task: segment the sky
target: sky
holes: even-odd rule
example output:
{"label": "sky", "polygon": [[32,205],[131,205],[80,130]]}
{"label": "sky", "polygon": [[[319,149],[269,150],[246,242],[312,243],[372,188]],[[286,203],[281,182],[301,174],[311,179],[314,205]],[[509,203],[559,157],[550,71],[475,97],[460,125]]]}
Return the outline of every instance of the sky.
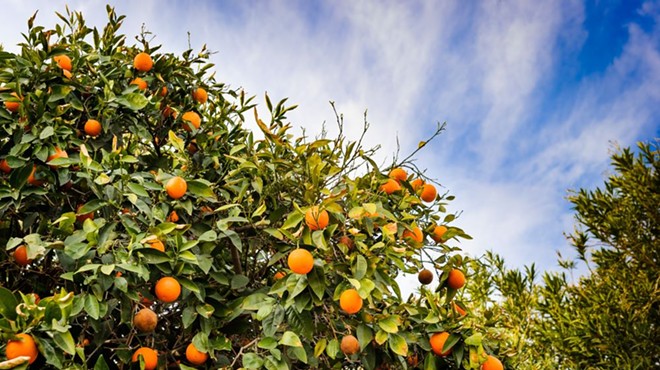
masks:
{"label": "sky", "polygon": [[[118,13],[127,15],[122,31],[133,41],[143,23],[166,51],[181,52],[188,47],[188,31],[192,48],[198,49],[204,44],[216,53],[212,57],[218,79],[261,99],[266,91],[273,101],[287,97],[300,107],[287,116],[293,125],[312,136],[320,133],[324,122],[332,133],[335,117],[328,101],[334,101],[345,121],[348,138],[358,139],[366,110],[370,127],[365,146],[381,145],[378,160],[388,165],[399,144],[402,157],[433,133],[438,122],[447,122],[447,129],[417,155],[415,163],[455,197],[448,210],[461,213],[455,223],[475,239],[457,244],[475,258],[490,249],[503,256],[509,267],[521,267],[535,262],[539,270],[558,271],[557,254],[575,256],[564,236],[575,228],[574,214],[566,198],[570,189],[599,187],[610,171],[609,156],[617,145],[623,147],[660,137],[660,1],[615,0],[603,1],[544,0],[422,1],[234,1],[166,1],[112,2]],[[28,18],[39,8],[36,24],[51,26],[57,22],[54,11],[64,12],[65,1],[5,1],[0,19],[0,39],[7,50],[15,51]],[[69,8],[83,11],[89,25],[103,27],[106,18],[104,1],[68,1]]]}

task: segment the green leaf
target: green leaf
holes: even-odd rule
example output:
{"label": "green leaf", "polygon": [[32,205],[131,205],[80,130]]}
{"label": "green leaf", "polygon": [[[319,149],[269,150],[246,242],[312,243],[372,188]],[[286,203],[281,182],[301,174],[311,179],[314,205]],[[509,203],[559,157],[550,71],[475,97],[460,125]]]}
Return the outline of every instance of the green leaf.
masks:
{"label": "green leaf", "polygon": [[368,266],[366,259],[362,255],[358,255],[356,259],[356,263],[355,263],[353,272],[356,279],[361,280],[366,274]]}
{"label": "green leaf", "polygon": [[248,353],[243,354],[242,361],[243,367],[249,369],[258,369],[262,367],[264,362],[262,358],[257,354],[252,352],[248,352]]}
{"label": "green leaf", "polygon": [[211,183],[205,180],[195,179],[197,180],[191,180],[187,182],[188,190],[193,194],[197,196],[202,197],[214,199],[215,195],[211,187]]}
{"label": "green leaf", "polygon": [[366,348],[368,344],[372,341],[373,337],[373,333],[371,329],[366,325],[362,323],[358,325],[357,332],[357,337],[361,348]]}
{"label": "green leaf", "polygon": [[75,353],[75,343],[73,338],[70,332],[68,331],[63,333],[57,332],[53,335],[53,339],[56,345],[65,352],[72,355]]}
{"label": "green leaf", "polygon": [[216,232],[214,230],[210,230],[205,232],[197,239],[201,242],[211,242],[216,241],[218,236]]}
{"label": "green leaf", "polygon": [[[465,339],[465,344],[469,346],[478,346],[482,345],[483,338],[483,334],[481,333],[476,333]],[[457,334],[453,334],[448,338],[447,342],[449,342],[452,336],[456,335]],[[457,341],[458,339],[454,340]],[[445,346],[447,345],[446,343]]]}
{"label": "green leaf", "polygon": [[129,182],[127,186],[133,193],[141,197],[149,197],[149,193],[146,191],[145,187],[139,184],[133,182]]}
{"label": "green leaf", "polygon": [[18,301],[11,291],[5,288],[0,286],[0,315],[10,320],[15,320],[17,315],[16,310],[16,306],[18,305]]}
{"label": "green leaf", "polygon": [[384,331],[388,333],[397,333],[398,331],[398,325],[400,324],[400,320],[398,316],[392,315],[378,321],[378,326]]}
{"label": "green leaf", "polygon": [[390,335],[388,340],[390,348],[393,352],[402,356],[408,356],[408,346],[405,339],[401,336],[397,334]]}
{"label": "green leaf", "polygon": [[302,347],[302,343],[298,335],[290,331],[286,331],[282,336],[282,337],[279,342],[279,344],[280,344],[293,347]]}
{"label": "green leaf", "polygon": [[52,126],[47,126],[39,133],[39,137],[42,141],[43,140],[53,135],[54,134],[54,130]]}
{"label": "green leaf", "polygon": [[85,298],[85,310],[90,317],[96,320],[99,319],[100,315],[100,309],[98,300],[92,295],[86,295]]}
{"label": "green leaf", "polygon": [[94,199],[84,204],[76,213],[77,215],[81,215],[90,213],[96,211],[101,208],[107,204],[108,203],[104,201],[99,199]]}
{"label": "green leaf", "polygon": [[115,101],[120,104],[130,109],[135,111],[139,110],[143,108],[147,105],[149,101],[143,94],[139,93],[130,93],[117,97]]}
{"label": "green leaf", "polygon": [[94,369],[92,370],[110,370],[103,356],[104,355],[100,355],[97,360],[94,366]]}
{"label": "green leaf", "polygon": [[382,330],[379,330],[376,334],[375,339],[378,344],[381,345],[387,341],[389,334],[386,332]]}
{"label": "green leaf", "polygon": [[260,348],[269,350],[277,347],[278,343],[276,339],[272,337],[264,337],[258,342],[257,346]]}
{"label": "green leaf", "polygon": [[314,351],[314,357],[318,358],[323,352],[325,349],[327,345],[327,340],[324,338],[323,338],[319,340],[315,346]]}
{"label": "green leaf", "polygon": [[243,275],[234,275],[232,278],[231,283],[231,287],[233,290],[237,290],[245,287],[250,281],[250,280],[247,276]]}
{"label": "green leaf", "polygon": [[329,357],[333,359],[335,359],[339,351],[339,343],[337,339],[332,339],[328,344],[326,348],[326,352]]}
{"label": "green leaf", "polygon": [[292,211],[288,216],[281,228],[282,229],[284,230],[292,228],[296,226],[303,220],[304,216],[303,214],[297,211]]}

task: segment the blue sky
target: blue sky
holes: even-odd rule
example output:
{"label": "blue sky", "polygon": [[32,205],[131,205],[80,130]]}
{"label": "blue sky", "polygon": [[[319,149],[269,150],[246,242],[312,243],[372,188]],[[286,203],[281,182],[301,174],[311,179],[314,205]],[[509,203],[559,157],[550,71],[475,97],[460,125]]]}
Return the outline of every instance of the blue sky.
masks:
{"label": "blue sky", "polygon": [[[205,43],[218,53],[213,56],[219,78],[260,98],[266,90],[273,99],[287,97],[301,107],[289,116],[293,124],[315,134],[326,121],[331,130],[334,119],[328,101],[335,101],[347,124],[349,137],[358,138],[365,109],[372,127],[366,144],[382,146],[380,161],[387,162],[395,151],[397,135],[405,154],[433,132],[436,122],[448,122],[447,131],[418,155],[417,164],[457,197],[450,210],[464,212],[456,222],[475,238],[460,245],[475,257],[489,248],[504,256],[510,267],[533,263],[545,270],[557,270],[556,253],[572,254],[562,234],[574,228],[573,214],[566,199],[567,190],[600,185],[609,170],[608,157],[615,144],[625,146],[660,136],[660,1],[491,0],[470,2],[460,1],[202,1],[116,2],[117,12],[128,15],[123,32],[134,36],[143,22],[169,52],[185,50],[188,30],[195,49]],[[26,20],[38,8],[38,24],[54,25],[54,11],[63,11],[64,2],[26,2],[17,0],[6,2],[0,18],[0,33],[6,49],[19,42]],[[101,26],[106,16],[103,1],[70,1],[68,6],[85,12],[89,24]]]}

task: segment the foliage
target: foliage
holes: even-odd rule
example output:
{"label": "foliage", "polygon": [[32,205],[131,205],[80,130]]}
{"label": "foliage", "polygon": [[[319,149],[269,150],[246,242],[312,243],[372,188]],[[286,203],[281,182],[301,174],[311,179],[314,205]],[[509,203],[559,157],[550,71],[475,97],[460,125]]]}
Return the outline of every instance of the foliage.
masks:
{"label": "foliage", "polygon": [[[379,190],[388,175],[371,158],[375,151],[342,136],[343,121],[338,118],[339,136],[310,139],[292,135],[285,115],[296,107],[265,99],[269,123],[260,120],[254,99],[215,80],[205,47],[197,54],[187,49],[180,58],[152,45],[144,32],[133,47],[118,30],[124,18],[108,7],[109,23],[101,30],[87,27],[82,14],[68,11],[52,31],[35,25],[32,17],[19,54],[0,52],[0,100],[19,104],[16,112],[0,109],[0,156],[10,169],[0,180],[0,242],[7,247],[0,255],[0,326],[4,342],[18,333],[31,333],[41,352],[34,368],[125,368],[138,347],[156,348],[160,367],[192,368],[184,356],[188,346],[209,354],[206,368],[340,368],[344,365],[367,368],[477,368],[486,358],[477,325],[464,324],[451,307],[455,290],[444,287],[447,272],[468,262],[448,242],[470,237],[450,223],[456,218],[444,208],[453,197],[442,194],[425,204],[407,180],[400,181],[402,189],[389,195]],[[420,295],[404,300],[395,278],[402,273],[416,273],[425,262],[440,278],[434,291],[423,287]],[[305,275],[290,273],[286,263],[288,254],[299,247],[311,251],[314,257],[313,270]],[[183,289],[173,304],[156,300],[152,288],[162,277],[174,277]],[[428,236],[438,223],[449,226],[440,243],[417,243],[403,237],[404,232],[419,226]],[[159,315],[156,331],[142,334],[131,324],[136,311],[148,306]],[[339,310],[339,295],[352,287],[365,302],[359,313],[350,316]],[[452,333],[444,347],[453,349],[452,356],[442,358],[430,354],[429,335],[442,330]],[[306,211],[315,205],[329,213],[329,226],[314,231],[304,222]],[[356,335],[361,349],[348,357],[339,350],[343,335]],[[26,245],[30,263],[23,268],[11,256],[19,245]],[[392,165],[413,171],[408,180],[422,176],[408,159]],[[53,57],[66,54],[72,61],[71,71],[61,69]],[[253,116],[261,131],[259,139],[242,125]],[[138,71],[132,67],[133,58],[142,51],[153,57],[153,68],[143,54]],[[84,129],[90,118],[101,122],[101,133]],[[202,124],[185,122],[186,112],[196,112]],[[172,190],[165,185],[176,175],[184,179],[187,189],[178,181]],[[57,147],[68,155],[52,159]],[[147,88],[131,82],[140,77]]]}

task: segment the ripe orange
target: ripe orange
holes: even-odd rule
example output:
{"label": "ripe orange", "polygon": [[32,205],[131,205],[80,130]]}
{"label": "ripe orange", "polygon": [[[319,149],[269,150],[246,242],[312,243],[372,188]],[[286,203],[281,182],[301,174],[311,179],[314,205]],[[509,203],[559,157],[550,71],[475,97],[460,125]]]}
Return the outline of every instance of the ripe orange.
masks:
{"label": "ripe orange", "polygon": [[[50,155],[47,159],[48,163],[49,162],[57,158],[68,158],[68,154],[66,151],[62,150],[58,147],[54,147],[54,153]],[[50,168],[55,169],[59,167],[58,165],[50,165]]]}
{"label": "ripe orange", "polygon": [[208,359],[208,353],[202,352],[195,347],[193,343],[190,343],[186,349],[186,359],[191,363],[197,366],[204,364]]}
{"label": "ripe orange", "polygon": [[456,312],[461,316],[465,316],[467,313],[466,311],[457,304],[454,302],[452,302],[453,307]]}
{"label": "ripe orange", "polygon": [[305,218],[306,225],[312,230],[319,230],[324,229],[328,226],[329,222],[329,213],[325,210],[319,211],[319,206],[312,206],[306,211]]}
{"label": "ripe orange", "polygon": [[88,120],[87,120],[84,126],[84,130],[87,135],[94,137],[98,136],[101,133],[102,129],[100,122],[94,119],[90,119]]}
{"label": "ripe orange", "polygon": [[[20,106],[20,102],[6,101],[5,100],[4,105],[7,110],[11,112],[17,112]],[[18,96],[16,92],[12,92],[11,95],[20,100],[24,100],[22,98]]]}
{"label": "ripe orange", "polygon": [[208,98],[208,95],[205,89],[199,87],[192,91],[192,93],[193,99],[199,103],[202,104],[206,103]]}
{"label": "ripe orange", "polygon": [[503,370],[503,365],[500,360],[495,357],[491,355],[488,355],[486,361],[482,364],[481,369],[484,370]]}
{"label": "ripe orange", "polygon": [[447,231],[448,230],[446,226],[442,225],[439,225],[435,226],[432,234],[431,237],[436,243],[443,243],[444,241],[443,236]]}
{"label": "ripe orange", "polygon": [[429,340],[433,351],[435,354],[443,357],[451,354],[452,350],[450,349],[443,353],[442,350],[446,341],[450,335],[448,332],[442,332],[440,333],[434,333]]}
{"label": "ripe orange", "polygon": [[27,247],[24,245],[19,245],[14,252],[14,258],[17,264],[21,266],[25,266],[29,264],[31,261],[28,257],[27,252]]}
{"label": "ripe orange", "polygon": [[419,227],[415,226],[414,226],[412,230],[405,230],[402,235],[403,239],[414,245],[423,243],[424,239],[424,236],[422,231]]}
{"label": "ripe orange", "polygon": [[401,185],[396,180],[392,179],[388,179],[387,182],[381,185],[380,190],[384,192],[389,195],[397,191],[401,191]]}
{"label": "ripe orange", "polygon": [[168,222],[172,222],[175,223],[179,221],[179,217],[176,211],[174,210],[168,215],[167,220]]}
{"label": "ripe orange", "polygon": [[360,346],[358,341],[356,337],[352,335],[347,335],[342,338],[340,346],[341,350],[345,355],[349,356],[359,352],[360,350]]}
{"label": "ripe orange", "polygon": [[166,303],[170,303],[175,301],[179,298],[181,291],[181,286],[175,278],[171,277],[164,277],[157,281],[155,288],[155,294],[157,298],[161,301]]}
{"label": "ripe orange", "polygon": [[412,187],[415,192],[419,189],[424,185],[424,181],[423,180],[418,178],[412,181],[411,184]]}
{"label": "ripe orange", "polygon": [[176,176],[169,179],[165,185],[165,189],[167,193],[171,198],[175,199],[179,199],[185,195],[187,191],[187,182],[182,177]]}
{"label": "ripe orange", "polygon": [[351,250],[354,248],[355,244],[353,240],[349,237],[345,235],[339,238],[339,244],[343,244],[344,245],[350,250]]}
{"label": "ripe orange", "polygon": [[428,202],[433,202],[437,195],[436,187],[431,184],[423,184],[420,196],[423,201]]}
{"label": "ripe orange", "polygon": [[363,301],[356,289],[349,289],[341,293],[340,298],[340,306],[342,310],[349,314],[354,314],[360,311],[363,305]]}
{"label": "ripe orange", "polygon": [[130,84],[131,85],[137,85],[139,90],[146,90],[148,85],[146,81],[139,77],[137,77],[131,81]]}
{"label": "ripe orange", "polygon": [[280,271],[279,271],[275,273],[273,277],[276,281],[281,279],[285,277],[287,275],[284,272]]}
{"label": "ripe orange", "polygon": [[449,288],[455,289],[459,289],[463,287],[465,285],[466,281],[464,274],[459,270],[457,269],[452,269],[449,273],[447,280],[447,284]]}
{"label": "ripe orange", "polygon": [[164,117],[169,118],[170,116],[174,116],[172,117],[176,118],[176,113],[170,106],[166,105],[162,109],[162,113]]}
{"label": "ripe orange", "polygon": [[299,274],[306,274],[310,272],[313,268],[314,262],[313,255],[308,251],[304,249],[299,248],[292,251],[289,255],[287,261],[289,267],[294,273]]}
{"label": "ripe orange", "polygon": [[430,284],[433,280],[433,274],[430,270],[426,269],[424,269],[420,271],[418,275],[418,279],[420,283],[426,285]]}
{"label": "ripe orange", "polygon": [[156,351],[148,347],[141,347],[135,351],[132,357],[132,362],[139,362],[139,356],[142,356],[145,364],[145,370],[152,370],[156,369],[158,362],[158,355]]}
{"label": "ripe orange", "polygon": [[38,179],[35,177],[37,168],[36,164],[35,166],[34,164],[33,169],[27,180],[28,183],[34,186],[39,186],[43,185],[43,180]]}
{"label": "ripe orange", "polygon": [[158,250],[162,252],[166,252],[165,251],[164,243],[160,240],[158,239],[154,239],[147,242],[151,248],[157,249]]}
{"label": "ripe orange", "polygon": [[23,333],[15,335],[20,339],[13,340],[9,340],[5,348],[6,354],[7,359],[10,360],[22,356],[29,356],[29,364],[32,364],[37,358],[39,353],[35,342],[31,335]]}
{"label": "ripe orange", "polygon": [[0,170],[6,174],[8,174],[10,173],[12,169],[10,168],[6,159],[2,159],[0,162]]}
{"label": "ripe orange", "polygon": [[405,170],[401,168],[394,168],[389,174],[389,178],[393,179],[397,181],[406,181],[408,176]]}
{"label": "ripe orange", "polygon": [[53,59],[58,65],[61,69],[65,70],[70,72],[72,68],[72,62],[70,58],[66,55],[62,54],[63,55],[58,55],[53,57]]}
{"label": "ripe orange", "polygon": [[167,86],[163,86],[159,92],[158,95],[162,97],[166,96],[168,92],[168,90]]}
{"label": "ripe orange", "polygon": [[134,57],[133,65],[135,69],[141,72],[146,72],[150,71],[153,66],[153,61],[150,55],[144,52],[141,52]]}
{"label": "ripe orange", "polygon": [[[90,213],[82,214],[77,214],[76,216],[76,220],[80,223],[84,223],[85,220],[89,219],[93,220],[94,218],[94,212],[88,212]],[[79,213],[80,210],[83,206],[83,204],[80,204],[77,206],[76,213]]]}
{"label": "ripe orange", "polygon": [[201,124],[201,119],[200,117],[197,113],[190,111],[184,113],[182,117],[184,130],[188,131],[188,132],[192,131],[191,126],[193,127],[198,130]]}
{"label": "ripe orange", "polygon": [[157,326],[158,321],[158,317],[155,312],[148,308],[144,308],[139,311],[135,315],[133,319],[133,325],[141,332],[151,332],[155,330]]}

